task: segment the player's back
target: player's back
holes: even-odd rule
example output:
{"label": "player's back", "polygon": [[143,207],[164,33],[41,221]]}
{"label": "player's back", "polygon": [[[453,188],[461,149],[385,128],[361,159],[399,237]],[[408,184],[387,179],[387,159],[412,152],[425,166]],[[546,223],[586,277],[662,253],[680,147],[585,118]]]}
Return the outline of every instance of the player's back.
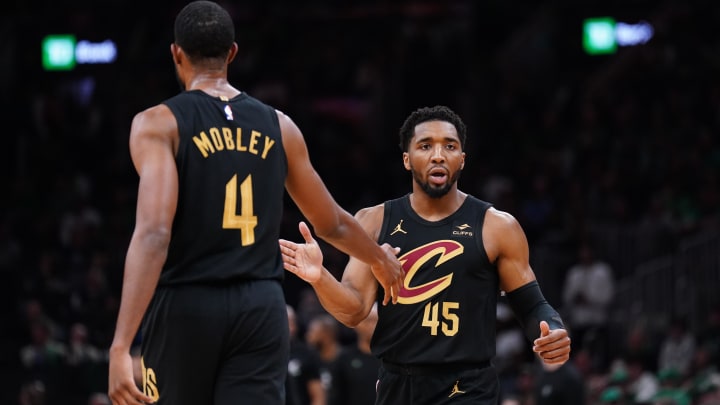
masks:
{"label": "player's back", "polygon": [[215,97],[198,90],[184,92],[164,102],[173,113],[177,121],[179,133],[179,145],[176,158],[179,180],[178,203],[167,260],[160,278],[160,285],[194,282],[215,282],[236,279],[281,279],[283,271],[278,244],[287,166],[276,110],[243,93],[229,100]]}

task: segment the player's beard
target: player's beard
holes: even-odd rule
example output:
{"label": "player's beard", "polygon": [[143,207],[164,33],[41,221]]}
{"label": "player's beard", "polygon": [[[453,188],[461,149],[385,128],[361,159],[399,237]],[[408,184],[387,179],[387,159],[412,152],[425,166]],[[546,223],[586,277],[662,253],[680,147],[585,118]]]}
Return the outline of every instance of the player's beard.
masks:
{"label": "player's beard", "polygon": [[454,173],[444,185],[440,186],[435,186],[431,184],[427,181],[423,181],[418,172],[411,167],[412,175],[415,181],[427,195],[431,198],[440,198],[444,196],[451,190],[453,185],[457,182],[463,169],[460,169]]}

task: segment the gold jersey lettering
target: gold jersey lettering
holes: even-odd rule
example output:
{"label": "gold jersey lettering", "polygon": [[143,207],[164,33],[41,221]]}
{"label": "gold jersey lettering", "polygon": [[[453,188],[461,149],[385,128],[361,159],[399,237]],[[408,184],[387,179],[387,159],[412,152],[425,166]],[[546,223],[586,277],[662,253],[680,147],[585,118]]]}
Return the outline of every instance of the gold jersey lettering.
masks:
{"label": "gold jersey lettering", "polygon": [[224,127],[222,129],[223,137],[225,141],[225,145],[227,150],[231,150],[235,149],[235,141],[234,143],[232,132],[230,128]]}
{"label": "gold jersey lettering", "polygon": [[209,131],[214,145],[217,150],[220,151],[224,150],[224,145],[221,137],[220,132],[217,128],[213,127]]}
{"label": "gold jersey lettering", "polygon": [[246,144],[243,144],[243,130],[237,127],[233,138],[233,129],[228,127],[212,127],[207,132],[202,131],[191,139],[204,158],[223,150],[227,151],[248,152],[266,159],[269,152],[276,142],[275,140],[268,136],[263,136],[261,132],[255,130],[251,130],[249,139],[245,140]]}
{"label": "gold jersey lettering", "polygon": [[143,390],[144,394],[152,398],[154,402],[157,402],[159,398],[159,393],[157,385],[157,376],[152,368],[146,368],[144,361],[144,357],[141,357],[141,362],[143,385]]}
{"label": "gold jersey lettering", "polygon": [[212,145],[206,133],[203,131],[197,136],[193,137],[193,141],[200,151],[204,158],[207,158],[209,155],[209,153],[215,153],[215,150]]}
{"label": "gold jersey lettering", "polygon": [[258,139],[261,135],[261,133],[257,131],[253,130],[251,133],[250,141],[248,149],[249,151],[250,152],[257,155],[258,154],[258,150],[256,148],[257,142],[258,144]]}
{"label": "gold jersey lettering", "polygon": [[262,155],[262,159],[264,159],[266,158],[270,148],[274,145],[275,141],[268,136],[266,136],[265,139],[265,144]]}
{"label": "gold jersey lettering", "polygon": [[236,141],[237,149],[237,151],[239,151],[243,152],[247,151],[247,147],[242,145],[242,129],[237,127],[236,134],[237,143]]}

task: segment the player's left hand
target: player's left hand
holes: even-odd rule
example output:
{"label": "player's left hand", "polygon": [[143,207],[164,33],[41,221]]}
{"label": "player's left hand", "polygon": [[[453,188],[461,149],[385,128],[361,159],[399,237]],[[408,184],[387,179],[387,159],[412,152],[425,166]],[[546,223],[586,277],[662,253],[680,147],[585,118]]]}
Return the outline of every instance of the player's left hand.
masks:
{"label": "player's left hand", "polygon": [[565,329],[558,329],[550,330],[548,323],[545,321],[540,321],[540,337],[535,339],[533,349],[545,364],[555,364],[560,365],[566,362],[569,358],[571,350],[571,341]]}
{"label": "player's left hand", "polygon": [[309,228],[304,221],[300,221],[299,226],[299,230],[305,241],[304,245],[281,239],[279,241],[283,261],[283,265],[285,269],[293,273],[305,281],[311,284],[317,281],[321,278],[323,271],[322,263],[323,261],[323,254],[317,242],[313,237]]}

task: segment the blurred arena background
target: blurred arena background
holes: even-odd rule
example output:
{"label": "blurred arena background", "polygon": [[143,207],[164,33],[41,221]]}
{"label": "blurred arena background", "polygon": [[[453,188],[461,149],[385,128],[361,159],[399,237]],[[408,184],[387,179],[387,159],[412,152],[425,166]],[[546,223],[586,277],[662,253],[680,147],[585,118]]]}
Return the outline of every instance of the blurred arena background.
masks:
{"label": "blurred arena background", "polygon": [[[652,371],[660,373],[657,357],[672,325],[684,324],[699,348],[708,345],[713,365],[720,367],[720,87],[720,5],[714,1],[590,0],[520,1],[220,1],[234,16],[240,52],[230,71],[230,80],[240,89],[288,113],[303,130],[315,166],[340,204],[350,211],[410,192],[410,178],[402,167],[396,134],[404,118],[415,108],[443,103],[461,114],[468,127],[467,162],[459,188],[516,215],[529,237],[532,264],[548,300],[567,314],[571,309],[564,296],[566,274],[578,261],[578,248],[588,246],[613,272],[612,292],[601,334],[602,357],[591,359],[586,378],[593,400],[601,401],[617,364],[640,333]],[[43,382],[46,404],[86,404],[91,393],[105,390],[106,369],[101,360],[113,333],[125,251],[132,230],[137,179],[129,158],[127,139],[132,115],[178,92],[169,51],[174,15],[186,2],[93,1],[10,1],[0,13],[0,111],[3,129],[0,163],[0,404],[25,403],[35,381]],[[77,367],[67,354],[75,336],[99,351],[92,367]],[[303,283],[288,274],[286,289],[289,304],[314,309]],[[283,237],[297,240],[300,215],[288,199]],[[44,332],[59,349],[34,363],[32,345]],[[75,64],[63,59],[64,34],[74,36]],[[346,257],[326,248],[327,266],[341,270]],[[508,366],[509,384],[517,384],[525,360]],[[692,404],[706,403],[695,395]]]}

